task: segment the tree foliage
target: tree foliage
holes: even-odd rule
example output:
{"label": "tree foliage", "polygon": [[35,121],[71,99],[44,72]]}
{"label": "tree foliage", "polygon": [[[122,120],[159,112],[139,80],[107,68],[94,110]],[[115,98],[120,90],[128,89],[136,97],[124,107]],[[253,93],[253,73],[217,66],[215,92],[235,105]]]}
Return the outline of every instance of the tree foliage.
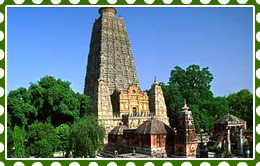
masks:
{"label": "tree foliage", "polygon": [[61,124],[60,126],[56,127],[56,130],[55,128],[57,135],[57,136],[59,140],[59,144],[57,148],[58,151],[61,151],[66,152],[66,156],[68,156],[70,149],[69,150],[70,146],[69,145],[70,141],[69,143],[70,135],[70,129],[69,125],[65,124]]}
{"label": "tree foliage", "polygon": [[176,127],[178,122],[177,120],[180,111],[183,106],[183,100],[186,99],[188,103],[190,108],[193,112],[195,124],[196,129],[199,130],[203,128],[208,130],[211,122],[208,118],[208,111],[201,106],[205,105],[205,102],[210,99],[213,98],[213,94],[210,89],[210,84],[213,79],[213,75],[209,72],[208,68],[204,68],[200,69],[199,65],[192,65],[183,70],[181,67],[177,66],[171,72],[169,80],[168,85],[162,84],[161,83],[163,91],[168,112],[168,115],[170,119],[170,123],[172,127]]}
{"label": "tree foliage", "polygon": [[211,91],[210,90],[210,83],[212,82],[213,78],[213,77],[208,68],[204,68],[200,69],[200,66],[196,65],[192,65],[188,67],[185,70],[177,66],[171,72],[170,78],[169,79],[169,83],[178,88],[182,96],[191,104],[195,104],[200,100],[211,98],[213,95]]}
{"label": "tree foliage", "polygon": [[47,76],[43,78],[36,84],[32,84],[29,88],[30,93],[32,98],[32,103],[38,111],[38,120],[45,122],[50,116],[51,122],[55,127],[68,122],[72,122],[80,116],[80,111],[88,106],[88,99],[86,96],[80,95],[74,92],[70,87],[70,82],[59,80],[61,79],[55,79]]}
{"label": "tree foliage", "polygon": [[7,128],[7,153],[8,157],[14,157],[14,153],[13,149],[14,145],[13,140],[13,131],[11,127],[9,125]]}
{"label": "tree foliage", "polygon": [[14,127],[13,135],[13,139],[15,151],[15,157],[18,158],[23,158],[25,155],[25,151],[24,144],[26,133],[24,129],[17,126]]}
{"label": "tree foliage", "polygon": [[211,84],[213,77],[208,68],[201,68],[197,65],[192,65],[183,70],[181,67],[177,66],[171,71],[171,73],[168,84],[160,83],[164,94],[166,104],[171,126],[176,128],[178,121],[178,116],[181,109],[183,105],[183,100],[186,99],[189,107],[193,114],[196,129],[199,131],[203,129],[207,131],[211,131],[214,122],[218,119],[229,113],[239,117],[247,121],[249,126],[252,126],[253,115],[252,111],[253,101],[252,94],[247,90],[242,90],[237,93],[231,94],[227,97],[214,97],[211,88]]}
{"label": "tree foliage", "polygon": [[230,108],[230,113],[242,119],[247,121],[248,128],[253,129],[253,96],[251,92],[245,89],[241,90],[239,92],[230,94],[227,98],[229,102]]}
{"label": "tree foliage", "polygon": [[59,146],[59,141],[55,128],[49,123],[36,122],[29,126],[28,135],[28,151],[31,156],[38,157],[53,157],[53,153],[56,151],[58,144]]}
{"label": "tree foliage", "polygon": [[31,95],[29,91],[27,89],[23,88],[18,88],[17,90],[11,91],[8,95],[7,100],[8,118],[8,122],[10,126],[10,127],[14,128],[16,125],[22,127],[27,125],[28,124],[32,123],[37,115],[37,111],[33,105],[32,104],[31,99]]}
{"label": "tree foliage", "polygon": [[104,127],[100,124],[98,122],[97,118],[94,116],[85,116],[85,117],[74,123],[71,127],[71,134],[70,141],[71,149],[74,157],[95,157],[96,153],[97,153],[101,150],[105,136],[105,131]]}
{"label": "tree foliage", "polygon": [[184,100],[182,95],[180,92],[179,87],[172,85],[174,84],[169,84],[167,85],[163,83],[160,83],[161,87],[163,91],[164,96],[166,105],[167,107],[167,114],[169,118],[169,121],[172,127],[176,127],[178,122],[178,117],[182,107],[183,107],[183,102]]}
{"label": "tree foliage", "polygon": [[[82,134],[81,130],[87,129],[83,133],[86,137],[86,140],[83,136],[77,139],[83,138],[83,140],[87,141],[88,151],[82,154],[92,156],[104,139],[104,129],[97,123],[97,119],[91,117],[85,117],[87,114],[87,110],[91,110],[89,98],[83,94],[75,93],[70,87],[70,82],[64,81],[50,76],[42,77],[38,82],[30,84],[29,88],[19,88],[16,90],[10,91],[7,98],[7,103],[8,113],[7,117],[8,125],[8,156],[14,156],[13,153],[18,157],[24,157],[24,150],[31,156],[38,157],[53,157],[54,152],[59,151],[63,151],[67,157],[71,150],[70,147],[75,146],[74,142],[70,142],[70,131],[78,131],[72,138],[76,139],[77,134]],[[21,136],[23,128],[26,135],[27,132],[26,138]],[[70,125],[76,121],[74,128],[70,130]],[[82,128],[76,128],[77,124],[82,126]],[[74,151],[75,154],[81,154],[81,151],[78,152]],[[23,147],[22,141],[27,140]],[[12,151],[13,147],[15,147],[15,152]]]}
{"label": "tree foliage", "polygon": [[31,85],[28,89],[24,88],[20,88],[9,93],[7,98],[8,110],[8,120],[11,127],[13,128],[15,125],[23,127],[24,125],[27,130],[28,125],[32,124],[36,120],[43,122],[46,122],[49,117],[52,123],[55,127],[60,125],[64,123],[72,123],[76,119],[85,114],[89,106],[89,98],[85,95],[80,94],[73,91],[70,87],[70,83],[66,81],[62,81],[61,79],[56,79],[50,76],[42,77],[37,83]]}

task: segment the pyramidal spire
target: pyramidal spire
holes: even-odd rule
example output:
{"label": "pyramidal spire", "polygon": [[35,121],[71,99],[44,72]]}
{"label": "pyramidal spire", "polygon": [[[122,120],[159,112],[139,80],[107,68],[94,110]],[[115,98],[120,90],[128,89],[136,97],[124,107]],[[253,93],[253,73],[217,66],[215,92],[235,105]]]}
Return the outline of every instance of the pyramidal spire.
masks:
{"label": "pyramidal spire", "polygon": [[111,94],[112,94],[117,90],[127,90],[129,86],[133,85],[137,85],[139,88],[139,83],[136,69],[134,59],[124,21],[122,17],[116,17],[117,9],[113,7],[102,7],[98,9],[101,16],[95,20],[93,27],[92,32],[90,43],[90,47],[88,56],[86,77],[85,78],[85,84],[84,93],[91,97],[92,99],[96,97],[97,91],[98,81],[103,80],[107,85]]}

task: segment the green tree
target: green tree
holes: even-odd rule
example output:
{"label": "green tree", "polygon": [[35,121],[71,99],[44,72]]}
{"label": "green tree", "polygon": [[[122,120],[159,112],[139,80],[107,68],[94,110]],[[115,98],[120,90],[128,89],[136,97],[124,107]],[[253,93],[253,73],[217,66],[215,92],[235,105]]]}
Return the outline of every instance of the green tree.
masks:
{"label": "green tree", "polygon": [[183,107],[184,103],[183,104],[184,100],[177,86],[172,85],[174,84],[165,85],[164,83],[160,83],[160,85],[162,88],[165,100],[165,101],[167,108],[167,114],[169,118],[170,116],[169,120],[170,124],[172,127],[176,127],[178,123],[178,117],[182,107]]}
{"label": "green tree", "polygon": [[8,157],[14,157],[14,153],[13,149],[14,145],[13,140],[13,133],[12,128],[8,126],[7,129],[7,153]]}
{"label": "green tree", "polygon": [[176,127],[178,120],[178,116],[180,111],[183,106],[183,100],[186,99],[188,104],[194,115],[194,120],[196,129],[199,130],[202,128],[208,130],[209,130],[211,124],[208,115],[209,114],[207,109],[202,107],[205,102],[213,98],[213,94],[210,89],[210,84],[214,78],[208,69],[208,68],[201,68],[197,65],[191,65],[185,69],[180,68],[182,67],[176,66],[172,71],[169,80],[168,85],[161,83],[162,88],[164,95],[169,117],[170,119],[170,123],[172,127]]}
{"label": "green tree", "polygon": [[216,118],[214,119],[217,119],[224,116],[224,115],[228,114],[229,110],[230,110],[229,107],[229,103],[226,97],[215,97],[208,100],[205,100],[203,104],[202,102],[202,107],[207,110],[208,110],[209,116],[214,117]]}
{"label": "green tree", "polygon": [[50,76],[42,77],[39,82],[30,86],[29,90],[32,96],[32,103],[38,111],[38,119],[44,123],[50,116],[51,120],[51,123],[56,127],[63,123],[72,122],[80,117],[80,114],[84,114],[89,105],[89,100],[87,96],[76,93],[70,88],[70,82],[64,81],[60,79],[56,79]]}
{"label": "green tree", "polygon": [[[68,132],[62,135],[60,130],[67,130],[67,128],[59,125],[66,124],[70,124],[79,119],[87,114],[87,110],[91,110],[89,98],[83,94],[75,93],[70,87],[70,82],[59,79],[49,76],[45,76],[35,83],[31,83],[28,89],[21,87],[16,90],[10,91],[7,97],[7,108],[8,142],[8,156],[14,156],[14,144],[13,135],[14,127],[18,126],[25,129],[29,134],[28,142],[25,144],[26,148],[31,155],[43,157],[51,156],[55,149],[62,150],[61,146],[66,150],[69,138],[65,144]],[[62,141],[60,145],[51,143],[50,139],[55,137],[43,137],[41,138],[37,137],[39,128],[47,126],[51,130],[58,126],[59,135]],[[49,130],[46,130],[44,135],[48,135]]]}
{"label": "green tree", "polygon": [[236,93],[230,94],[228,97],[229,104],[230,108],[230,114],[234,115],[246,121],[247,121],[248,128],[252,129],[253,127],[253,95],[249,90],[245,89],[243,89]]}
{"label": "green tree", "polygon": [[166,104],[171,126],[176,127],[178,120],[178,116],[180,111],[183,106],[183,100],[186,99],[191,111],[193,112],[194,120],[197,131],[200,131],[200,129],[204,129],[206,131],[211,131],[213,126],[214,122],[221,117],[229,113],[229,112],[243,119],[247,120],[250,127],[252,126],[252,109],[252,94],[247,90],[243,90],[237,93],[232,94],[227,97],[214,97],[212,92],[210,89],[213,76],[208,68],[201,68],[197,65],[191,65],[184,69],[180,68],[182,67],[176,66],[171,72],[168,84],[160,83],[164,94]]}
{"label": "green tree", "polygon": [[11,91],[10,92],[8,95],[7,99],[8,119],[8,125],[13,128],[16,126],[18,126],[22,127],[27,125],[34,121],[36,116],[37,116],[37,111],[33,105],[31,103],[31,95],[29,91],[27,89],[23,88],[18,88],[17,90]]}
{"label": "green tree", "polygon": [[200,109],[198,105],[190,105],[190,110],[192,110],[194,120],[194,124],[196,129],[198,132],[202,129],[207,130],[205,131],[209,131],[209,128],[211,128],[210,123],[210,122],[207,110],[203,109]]}
{"label": "green tree", "polygon": [[198,104],[199,101],[204,99],[208,100],[209,98],[213,97],[213,94],[210,89],[210,84],[213,80],[213,76],[208,69],[209,68],[204,68],[200,69],[200,66],[196,65],[190,65],[190,66],[186,68],[186,70],[181,68],[177,65],[171,72],[168,85],[172,85],[178,87],[179,90],[181,94],[189,103],[190,104]]}
{"label": "green tree", "polygon": [[[91,101],[89,97],[88,96],[77,93],[76,94],[77,98],[80,104],[79,111],[80,111],[79,115],[80,113],[80,117],[82,117],[86,115],[87,114],[92,114],[93,112],[92,113]],[[88,112],[85,111],[87,110]]]}
{"label": "green tree", "polygon": [[65,151],[66,153],[67,158],[70,150],[69,149],[70,130],[70,127],[66,124],[61,124],[60,126],[56,127],[56,130],[55,128],[59,141],[59,146],[57,148],[58,151],[63,151],[63,155]]}
{"label": "green tree", "polygon": [[186,99],[191,111],[193,112],[194,120],[197,131],[203,129],[207,131],[211,131],[213,125],[216,120],[225,115],[229,113],[239,117],[242,119],[247,121],[248,127],[252,129],[253,123],[253,96],[251,92],[245,89],[242,90],[236,93],[231,94],[227,97],[214,97],[212,92],[210,89],[213,76],[207,68],[201,68],[197,65],[191,65],[185,69],[180,68],[182,67],[176,66],[171,72],[168,84],[160,83],[164,94],[166,104],[171,126],[175,128],[178,121],[178,116],[182,106],[183,106],[183,99]]}
{"label": "green tree", "polygon": [[56,151],[58,144],[59,146],[59,141],[55,128],[49,123],[36,122],[29,126],[28,135],[28,151],[31,156],[38,157],[53,157],[53,153]]}
{"label": "green tree", "polygon": [[25,126],[26,131],[29,125],[32,124],[36,120],[38,120],[45,123],[47,119],[50,118],[53,125],[56,127],[64,123],[72,123],[76,119],[84,115],[89,108],[90,104],[89,99],[86,95],[75,93],[70,87],[70,82],[60,80],[50,76],[42,77],[37,83],[31,83],[31,85],[28,89],[24,88],[19,88],[9,93],[7,98],[8,120],[8,125],[12,128],[16,125],[21,127]]}
{"label": "green tree", "polygon": [[95,157],[96,153],[100,151],[104,143],[105,134],[105,130],[103,126],[99,124],[97,118],[94,116],[90,115],[82,118],[78,121],[73,124],[72,124],[71,128],[70,139],[70,146],[74,157]]}
{"label": "green tree", "polygon": [[13,136],[13,140],[15,151],[15,157],[18,158],[24,158],[25,156],[25,149],[24,144],[26,133],[24,129],[17,126],[14,127]]}
{"label": "green tree", "polygon": [[200,127],[204,129],[207,131],[211,131],[214,123],[216,120],[222,117],[227,114],[228,114],[229,110],[229,105],[228,101],[226,97],[213,97],[207,100],[202,100],[201,103],[200,107],[201,113],[198,113],[202,115],[201,116],[199,119],[196,120],[202,121],[199,123],[203,126]]}

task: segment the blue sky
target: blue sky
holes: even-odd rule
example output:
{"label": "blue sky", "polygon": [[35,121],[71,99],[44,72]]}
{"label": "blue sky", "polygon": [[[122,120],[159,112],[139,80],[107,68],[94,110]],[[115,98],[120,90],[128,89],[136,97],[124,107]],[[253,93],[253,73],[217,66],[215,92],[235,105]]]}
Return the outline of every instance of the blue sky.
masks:
{"label": "blue sky", "polygon": [[[185,68],[192,64],[196,64],[202,67],[208,67],[214,78],[211,89],[215,96],[223,96],[240,90],[245,88],[252,91],[253,87],[253,8],[159,8],[118,8],[118,14],[124,18],[130,40],[131,46],[133,52],[139,80],[142,90],[149,89],[156,74],[158,81],[167,83],[170,75],[170,71],[176,66]],[[92,28],[94,21],[99,17],[98,8],[15,8],[9,7],[7,11],[8,16],[7,21],[8,30],[7,37],[8,50],[7,59],[8,66],[7,81],[8,91],[16,89],[19,87],[28,87],[30,82],[35,82],[44,76],[49,75],[66,80],[71,81],[71,87],[76,91],[82,93],[83,89]]]}

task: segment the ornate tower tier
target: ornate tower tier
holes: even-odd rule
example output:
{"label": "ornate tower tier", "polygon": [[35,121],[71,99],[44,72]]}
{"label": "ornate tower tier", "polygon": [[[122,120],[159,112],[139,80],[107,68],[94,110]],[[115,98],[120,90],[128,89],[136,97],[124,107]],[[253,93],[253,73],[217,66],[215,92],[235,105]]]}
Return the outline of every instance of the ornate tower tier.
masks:
{"label": "ornate tower tier", "polygon": [[193,118],[192,113],[189,109],[186,104],[186,99],[184,102],[184,107],[183,107],[178,119],[177,134],[176,133],[175,144],[175,154],[176,156],[185,157],[196,157],[196,151],[198,144],[197,135],[195,129],[194,122]]}
{"label": "ornate tower tier", "polygon": [[169,125],[169,118],[167,116],[167,110],[163,94],[163,92],[160,85],[159,84],[156,77],[155,76],[154,82],[149,92],[149,104],[150,112],[156,116],[156,118],[162,121],[168,125]]}
{"label": "ornate tower tier", "polygon": [[103,7],[99,9],[100,16],[95,22],[93,26],[90,48],[88,59],[87,72],[85,80],[85,86],[84,93],[90,96],[95,103],[98,97],[96,96],[98,88],[98,79],[102,77],[105,83],[106,82],[110,92],[112,95],[116,89],[118,91],[123,90],[127,90],[130,85],[134,85],[139,86],[138,79],[132,52],[130,46],[129,40],[124,21],[122,17],[117,17],[116,15],[117,11],[116,8],[110,7]]}
{"label": "ornate tower tier", "polygon": [[166,107],[162,90],[157,81],[153,84],[149,97],[146,92],[142,92],[140,88],[134,61],[133,55],[131,50],[128,36],[123,18],[116,16],[117,9],[112,7],[103,7],[99,9],[100,17],[95,22],[93,26],[88,58],[87,71],[85,81],[84,93],[91,98],[92,106],[91,110],[97,115],[99,120],[104,126],[107,133],[122,121],[130,128],[136,128],[143,122],[153,116],[167,124],[169,124],[168,120]]}

